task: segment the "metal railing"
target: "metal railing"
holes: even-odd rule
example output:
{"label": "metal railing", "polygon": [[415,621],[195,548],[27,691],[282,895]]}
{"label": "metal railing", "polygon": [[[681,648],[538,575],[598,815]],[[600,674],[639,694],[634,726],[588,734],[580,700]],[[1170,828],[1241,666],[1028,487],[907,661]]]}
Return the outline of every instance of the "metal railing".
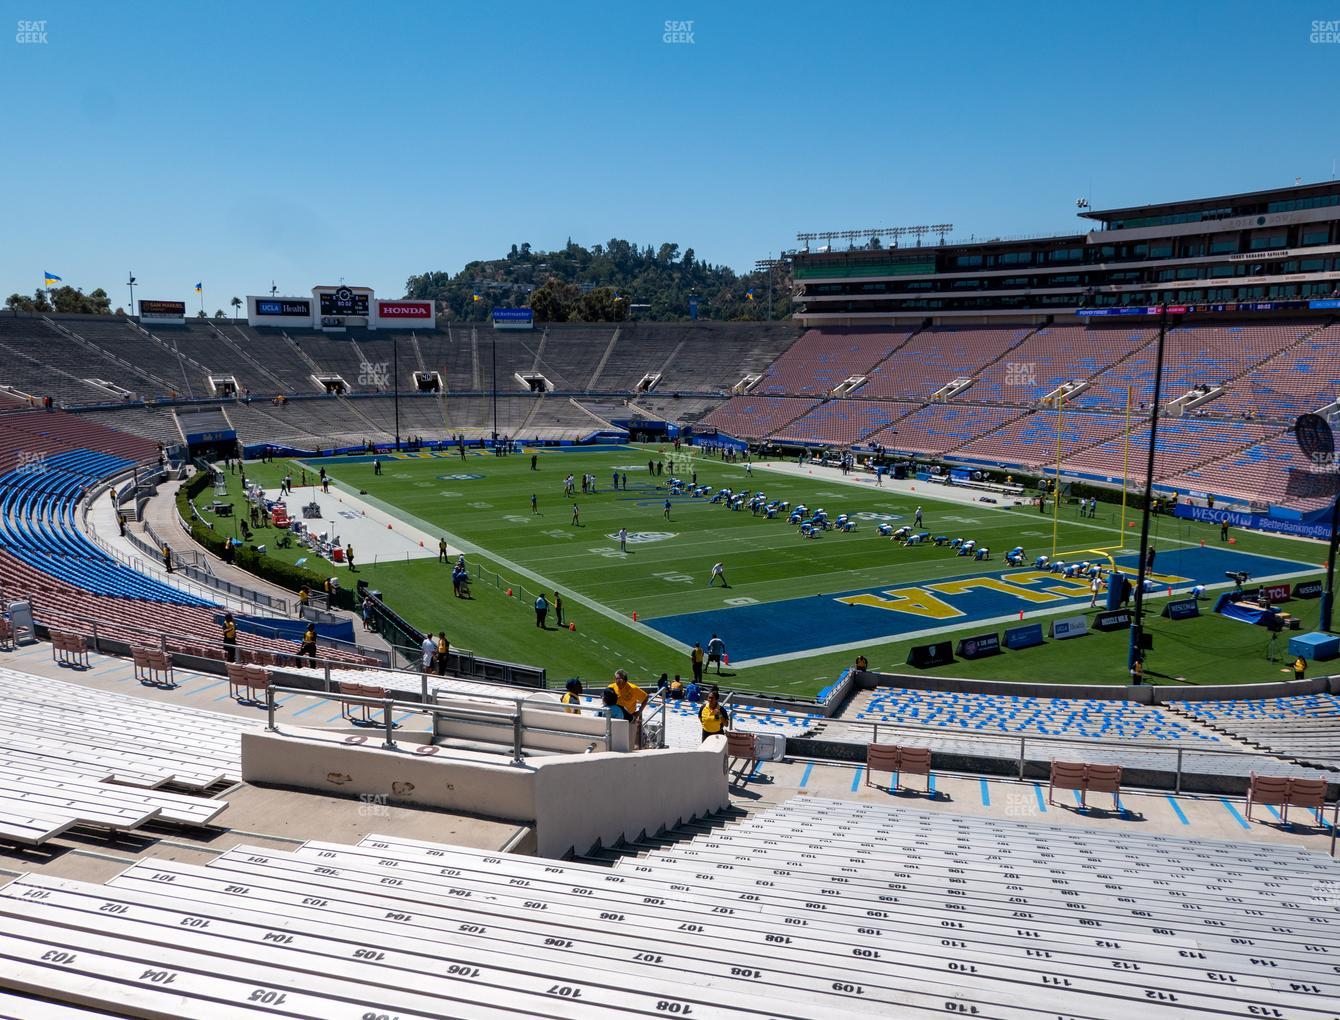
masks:
{"label": "metal railing", "polygon": [[[49,629],[53,624],[59,629],[85,629],[93,641],[93,649],[100,652],[99,637],[115,642],[131,643],[114,635],[127,633],[143,637],[143,641],[133,640],[144,647],[155,647],[167,652],[169,643],[219,651],[218,659],[224,659],[227,650],[221,639],[142,628],[132,624],[96,618],[58,608],[43,606],[41,595],[11,591],[8,597],[26,601],[32,606],[35,623]],[[316,661],[332,664],[337,668],[385,668],[367,666],[360,662],[318,657]],[[283,658],[298,658],[297,653],[270,649],[253,649],[238,645],[242,652],[267,652]],[[335,639],[318,637],[318,643],[337,650],[346,650],[345,643]],[[291,635],[275,633],[253,633],[253,636],[279,641],[292,641]],[[348,654],[365,655],[362,649],[353,649]],[[364,657],[376,657],[375,650]],[[265,630],[264,626],[257,626],[257,630]]]}
{"label": "metal railing", "polygon": [[[276,721],[277,695],[310,697],[380,711],[379,729],[383,732],[382,749],[401,750],[395,738],[396,716],[420,715],[428,719],[429,744],[420,744],[420,748],[438,748],[437,737],[438,721],[443,720],[507,729],[507,738],[495,742],[510,747],[512,766],[523,767],[526,763],[527,735],[538,735],[585,739],[591,735],[557,727],[525,722],[524,701],[481,694],[470,696],[501,702],[499,711],[439,705],[429,699],[419,702],[402,701],[392,697],[376,697],[280,686],[269,683],[266,687],[266,732],[281,733]],[[613,747],[612,719],[606,716],[604,742],[606,751]],[[570,713],[554,712],[556,718]],[[586,751],[595,750],[594,740]],[[435,752],[418,750],[419,755]],[[579,708],[579,714],[589,711]]]}
{"label": "metal railing", "polygon": [[[993,749],[985,747],[971,756],[1018,762],[1018,779],[1024,779],[1029,744],[1058,748],[1080,745],[1102,748],[1109,752],[1157,752],[1164,755],[1175,755],[1175,792],[1181,794],[1185,752],[1248,759],[1275,758],[1279,756],[1255,752],[1222,748],[1174,746],[1145,741],[1109,741],[1078,737],[1059,737],[946,729],[908,723],[831,720],[846,726],[872,729],[872,743],[877,743],[881,726],[894,731],[932,734],[940,738],[959,739],[977,742],[1018,743],[1018,752],[1007,755],[993,753]],[[1034,756],[1033,761],[1044,761],[1050,758]],[[1236,775],[1236,773],[1213,773],[1224,775]],[[1319,774],[1326,775],[1322,769],[1316,769]]]}

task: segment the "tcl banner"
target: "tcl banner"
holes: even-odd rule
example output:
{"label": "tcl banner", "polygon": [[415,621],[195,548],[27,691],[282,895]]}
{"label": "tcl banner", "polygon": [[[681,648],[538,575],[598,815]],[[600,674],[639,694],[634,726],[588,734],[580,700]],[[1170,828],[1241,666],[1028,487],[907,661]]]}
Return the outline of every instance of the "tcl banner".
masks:
{"label": "tcl banner", "polygon": [[414,320],[433,321],[433,301],[378,301],[377,306],[377,313],[379,318],[383,320]]}

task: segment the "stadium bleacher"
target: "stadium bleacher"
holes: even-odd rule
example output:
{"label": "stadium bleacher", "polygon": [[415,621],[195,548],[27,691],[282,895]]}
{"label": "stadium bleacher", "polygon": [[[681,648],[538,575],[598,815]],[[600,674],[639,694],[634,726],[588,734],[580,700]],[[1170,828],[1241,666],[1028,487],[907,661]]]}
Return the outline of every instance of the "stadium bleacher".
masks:
{"label": "stadium bleacher", "polygon": [[840,398],[825,401],[802,417],[775,431],[772,436],[779,439],[845,445],[857,443],[897,422],[918,409],[920,405],[911,402],[879,401]]}
{"label": "stadium bleacher", "polygon": [[208,862],[142,859],[103,883],[26,874],[0,890],[0,934],[8,947],[3,968],[55,999],[119,1012],[231,1018],[249,1001],[323,1019],[440,1014],[444,1002],[460,1017],[657,1015],[806,1017],[974,1015],[1010,1018],[1185,1016],[1187,1009],[1220,1014],[1322,1016],[1340,983],[1321,954],[1338,909],[1313,894],[1340,878],[1335,861],[1298,849],[922,812],[892,806],[800,797],[723,828],[694,826],[691,840],[605,865],[554,862],[372,832],[355,844],[313,840],[286,852],[242,843]]}
{"label": "stadium bleacher", "polygon": [[747,395],[734,397],[702,418],[703,424],[742,438],[761,439],[772,435],[818,406],[820,401],[810,398]]}
{"label": "stadium bleacher", "polygon": [[[813,329],[806,332],[770,365],[754,392],[758,394],[781,394],[823,396],[850,377],[868,374],[878,364],[906,343],[912,332],[878,328],[853,328],[846,329]],[[895,397],[903,394],[876,392],[871,386],[871,392],[865,395],[876,397]]]}
{"label": "stadium bleacher", "polygon": [[1069,464],[1076,452],[1125,434],[1126,422],[1122,416],[1065,410],[1059,417],[1055,410],[1040,410],[1025,415],[959,448],[958,452],[961,457],[1000,463],[1036,467],[1055,463],[1057,455],[1057,422],[1061,423],[1061,456],[1063,464]]}
{"label": "stadium bleacher", "polygon": [[[1238,325],[1184,325],[1170,330],[1166,336],[1162,390],[1164,400],[1173,399],[1198,385],[1219,386],[1238,379],[1258,365],[1299,342],[1319,327],[1317,323],[1246,323]],[[1084,407],[1125,408],[1129,386],[1134,408],[1147,408],[1152,396],[1156,355],[1156,342],[1153,335],[1146,345],[1102,375],[1093,386],[1076,396],[1076,403]]]}
{"label": "stadium bleacher", "polygon": [[1021,409],[959,404],[930,404],[901,419],[893,426],[875,433],[867,438],[866,442],[902,452],[928,454],[949,453],[1007,424],[1021,414]]}
{"label": "stadium bleacher", "polygon": [[973,377],[985,367],[1003,357],[1034,331],[1031,327],[985,328],[958,328],[938,327],[918,332],[896,349],[870,373],[869,382],[858,391],[862,397],[926,401],[941,387],[960,377]]}
{"label": "stadium bleacher", "polygon": [[1340,770],[1340,697],[1327,692],[1262,699],[1241,699],[1178,703],[1174,709],[1181,714],[1269,751],[1322,767]]}
{"label": "stadium bleacher", "polygon": [[966,396],[973,401],[1031,406],[1064,383],[1095,378],[1149,340],[1149,332],[1067,326],[1047,326],[1032,334],[1021,344],[1010,350],[1008,358],[998,359],[980,372]]}
{"label": "stadium bleacher", "polygon": [[0,769],[0,839],[36,846],[77,825],[126,831],[139,828],[151,821],[196,826],[207,824],[227,806],[226,802],[162,790],[165,785],[199,792],[241,780],[239,733],[260,728],[260,722],[159,703],[0,668],[0,743],[6,754]]}

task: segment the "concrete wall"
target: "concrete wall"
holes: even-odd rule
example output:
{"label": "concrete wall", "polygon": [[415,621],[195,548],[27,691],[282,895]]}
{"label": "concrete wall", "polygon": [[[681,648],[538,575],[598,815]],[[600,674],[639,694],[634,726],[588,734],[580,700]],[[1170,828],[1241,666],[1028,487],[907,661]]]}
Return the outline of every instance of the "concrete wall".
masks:
{"label": "concrete wall", "polygon": [[329,795],[379,794],[396,803],[431,807],[534,825],[538,855],[552,857],[654,833],[729,806],[723,738],[712,738],[697,749],[550,756],[528,760],[525,766],[516,767],[476,757],[447,757],[448,751],[430,755],[385,750],[372,744],[350,744],[335,736],[290,735],[260,732],[242,734],[242,776],[246,782],[304,789]]}

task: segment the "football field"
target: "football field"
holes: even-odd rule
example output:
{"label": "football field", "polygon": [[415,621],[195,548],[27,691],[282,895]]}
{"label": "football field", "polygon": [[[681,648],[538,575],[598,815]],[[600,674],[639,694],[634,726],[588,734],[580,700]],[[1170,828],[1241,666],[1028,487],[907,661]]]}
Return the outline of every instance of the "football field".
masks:
{"label": "football field", "polygon": [[[421,629],[445,630],[455,643],[486,656],[545,665],[554,681],[575,675],[600,681],[621,665],[642,680],[689,671],[688,648],[717,634],[726,642],[733,685],[753,689],[812,693],[832,680],[862,651],[879,668],[901,668],[908,644],[984,631],[1083,612],[1091,602],[1088,585],[1032,567],[1039,553],[1136,570],[1134,530],[1120,528],[1119,508],[1101,503],[1096,519],[1080,518],[1074,506],[1043,516],[1030,506],[934,500],[932,485],[911,493],[800,473],[792,463],[785,473],[661,447],[546,447],[502,458],[480,451],[383,456],[380,477],[367,456],[294,463],[313,474],[319,464],[331,473],[338,494],[464,551],[474,575],[472,600],[456,599],[430,540],[427,556],[360,549],[358,575],[383,593],[389,604]],[[1216,528],[1161,517],[1155,520],[1156,576],[1163,591],[1224,582],[1224,570],[1247,570],[1257,581],[1314,575],[1323,554],[1319,545],[1254,535],[1221,545]],[[1125,671],[1119,636],[1104,634],[942,669],[947,674],[1120,681]],[[830,521],[847,513],[856,529],[804,539],[785,511],[772,518],[710,500],[723,487],[825,512]],[[1173,643],[1196,636],[1194,660],[1215,660],[1214,647],[1226,649],[1225,664],[1241,657],[1237,642],[1256,642],[1256,628],[1212,617],[1182,623]],[[911,526],[917,505],[930,535],[974,540],[991,553],[984,562],[932,544],[906,547],[878,534],[879,525]],[[542,632],[535,626],[534,597],[561,593],[572,629],[558,630],[552,611]],[[672,474],[712,490],[702,497],[668,492]],[[1003,554],[1018,544],[1027,551],[1023,567],[1006,567]],[[729,586],[709,583],[711,567],[719,561]],[[282,473],[282,465],[253,465],[251,474]],[[1265,665],[1243,679],[1277,679]],[[595,491],[582,493],[582,474],[594,475]],[[574,496],[563,493],[568,473],[574,476]],[[649,471],[648,460],[665,464],[662,474]],[[1102,669],[1088,660],[1103,647]],[[1195,683],[1219,678],[1210,670]]]}

